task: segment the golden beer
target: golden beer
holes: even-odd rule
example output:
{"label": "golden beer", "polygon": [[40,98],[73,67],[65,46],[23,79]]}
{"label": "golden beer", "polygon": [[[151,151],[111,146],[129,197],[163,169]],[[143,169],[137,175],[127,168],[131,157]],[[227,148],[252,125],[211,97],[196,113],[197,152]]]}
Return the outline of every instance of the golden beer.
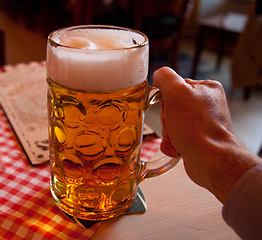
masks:
{"label": "golden beer", "polygon": [[76,218],[91,220],[101,220],[120,215],[130,208],[135,198],[138,184],[146,178],[160,175],[174,166],[177,161],[171,160],[160,166],[148,168],[149,163],[141,162],[140,157],[143,125],[145,110],[157,100],[158,92],[153,98],[149,97],[152,88],[147,85],[148,61],[148,41],[145,35],[134,30],[110,26],[76,26],[57,30],[49,35],[47,49],[47,72],[50,151],[51,179],[51,191],[56,203],[63,211]]}
{"label": "golden beer", "polygon": [[124,212],[131,206],[136,195],[137,185],[140,181],[139,173],[142,169],[140,158],[141,139],[145,105],[148,93],[147,81],[128,89],[113,91],[82,91],[64,87],[48,79],[49,89],[48,93],[49,127],[51,147],[51,191],[60,208],[72,215],[79,218],[98,220],[109,218]]}

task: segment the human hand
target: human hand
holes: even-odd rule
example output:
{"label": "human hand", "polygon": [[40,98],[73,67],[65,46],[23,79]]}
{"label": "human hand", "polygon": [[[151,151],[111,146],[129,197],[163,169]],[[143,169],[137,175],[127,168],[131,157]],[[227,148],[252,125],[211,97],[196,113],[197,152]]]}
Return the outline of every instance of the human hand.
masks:
{"label": "human hand", "polygon": [[164,67],[155,72],[154,77],[154,85],[159,88],[163,98],[161,115],[163,139],[161,145],[162,152],[171,157],[175,157],[179,154],[182,156],[187,174],[195,183],[206,188],[210,191],[222,202],[235,183],[248,169],[257,164],[256,157],[246,149],[240,141],[234,136],[231,125],[231,120],[226,98],[222,85],[218,82],[209,80],[196,81],[188,79],[184,79],[177,74],[170,68]]}

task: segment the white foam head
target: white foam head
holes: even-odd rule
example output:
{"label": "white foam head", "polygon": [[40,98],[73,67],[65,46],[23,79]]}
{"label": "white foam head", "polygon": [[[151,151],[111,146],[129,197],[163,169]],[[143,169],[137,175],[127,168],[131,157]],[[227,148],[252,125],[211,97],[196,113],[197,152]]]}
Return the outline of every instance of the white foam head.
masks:
{"label": "white foam head", "polygon": [[102,26],[91,27],[83,26],[58,30],[50,35],[47,48],[47,75],[54,81],[65,86],[77,89],[86,90],[98,90],[103,91],[124,89],[138,84],[142,82],[146,79],[148,72],[148,42],[146,37],[138,32],[118,28],[114,29],[109,27]]}

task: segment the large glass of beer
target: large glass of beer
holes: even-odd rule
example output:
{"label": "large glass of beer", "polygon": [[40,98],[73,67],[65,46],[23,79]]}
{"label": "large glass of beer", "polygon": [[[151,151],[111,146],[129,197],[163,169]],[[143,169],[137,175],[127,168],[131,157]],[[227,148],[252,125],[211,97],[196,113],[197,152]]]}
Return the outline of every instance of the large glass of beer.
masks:
{"label": "large glass of beer", "polygon": [[135,198],[138,184],[146,178],[162,174],[174,166],[177,161],[170,158],[161,165],[153,169],[140,159],[143,123],[146,109],[157,100],[158,93],[151,98],[152,89],[147,82],[149,46],[147,37],[143,34],[134,30],[110,26],[97,26],[89,25],[64,28],[51,33],[48,39],[47,50],[48,111],[49,117],[50,158],[51,170],[51,191],[54,199],[59,208],[73,217],[91,220],[101,220],[120,215],[130,208]]}

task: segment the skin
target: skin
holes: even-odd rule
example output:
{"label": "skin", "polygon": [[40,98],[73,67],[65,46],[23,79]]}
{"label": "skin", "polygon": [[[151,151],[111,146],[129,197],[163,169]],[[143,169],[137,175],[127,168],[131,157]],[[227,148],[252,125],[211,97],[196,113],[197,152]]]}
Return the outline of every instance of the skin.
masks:
{"label": "skin", "polygon": [[261,162],[260,158],[249,151],[233,134],[231,123],[231,119],[225,94],[223,88],[220,83],[216,81],[206,80],[197,81],[189,79],[184,79],[169,67],[164,67],[154,72],[154,86],[160,89],[162,95],[161,110],[162,131],[163,137],[161,145],[161,149],[163,153],[171,157],[182,156],[185,169],[189,177],[197,184],[207,189],[216,196],[219,201],[224,202],[228,194],[234,185],[244,173]]}

